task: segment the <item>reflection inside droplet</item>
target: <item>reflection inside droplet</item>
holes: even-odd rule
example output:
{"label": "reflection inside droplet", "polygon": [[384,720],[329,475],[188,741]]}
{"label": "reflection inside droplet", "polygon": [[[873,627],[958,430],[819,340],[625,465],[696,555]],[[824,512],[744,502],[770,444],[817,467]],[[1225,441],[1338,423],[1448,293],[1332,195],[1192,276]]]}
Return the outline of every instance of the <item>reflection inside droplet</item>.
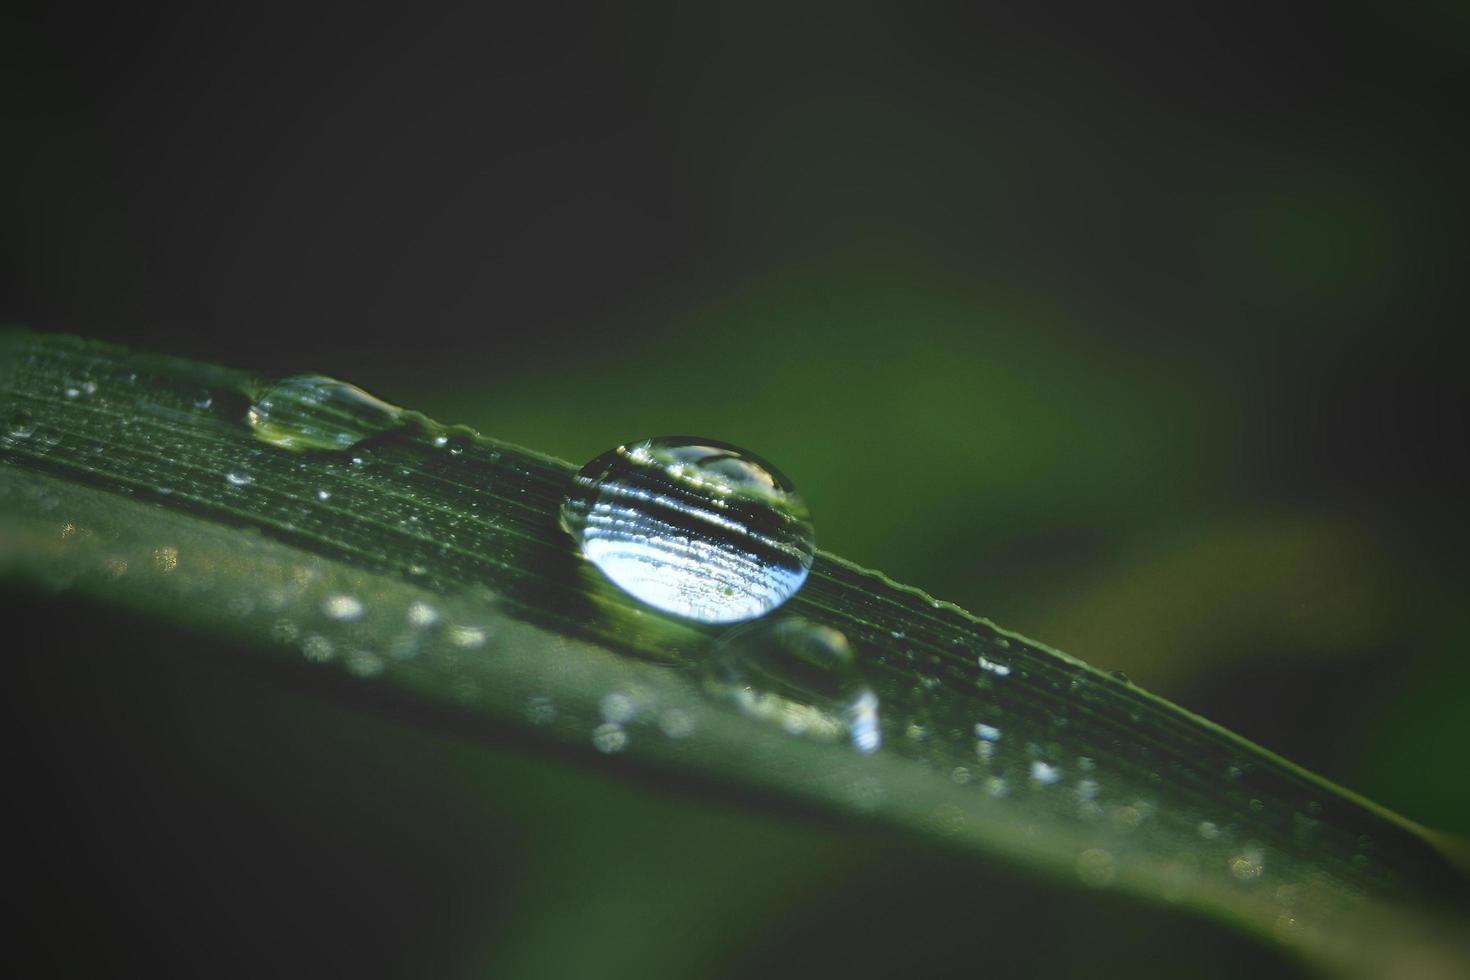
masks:
{"label": "reflection inside droplet", "polygon": [[640,600],[663,611],[706,622],[735,622],[766,614],[788,600],[804,583],[814,557],[813,532],[803,501],[777,470],[741,449],[714,441],[671,436],[616,448],[583,467],[562,507],[562,524],[578,543],[583,556],[619,587]]}

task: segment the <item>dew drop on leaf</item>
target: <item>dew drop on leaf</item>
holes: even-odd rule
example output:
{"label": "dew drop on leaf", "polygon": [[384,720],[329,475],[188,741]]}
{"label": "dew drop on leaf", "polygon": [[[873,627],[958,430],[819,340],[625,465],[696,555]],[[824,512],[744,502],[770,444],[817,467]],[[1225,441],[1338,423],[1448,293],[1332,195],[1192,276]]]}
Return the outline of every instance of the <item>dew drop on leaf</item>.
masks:
{"label": "dew drop on leaf", "polygon": [[295,375],[276,382],[256,397],[245,415],[256,438],[278,447],[295,450],[345,450],[371,437],[400,427],[403,423],[401,410],[378,399],[355,386],[322,375]]}
{"label": "dew drop on leaf", "polygon": [[597,458],[581,470],[561,510],[562,525],[579,545],[582,555],[623,591],[662,611],[704,622],[735,622],[765,615],[786,601],[804,584],[814,557],[814,533],[804,504],[789,482],[771,465],[736,447],[710,440],[669,436],[621,446]]}
{"label": "dew drop on leaf", "polygon": [[716,697],[735,704],[743,713],[782,728],[789,733],[827,741],[846,741],[861,754],[875,753],[882,745],[879,700],[857,670],[853,653],[843,632],[792,616],[772,622],[763,622],[737,631],[722,641],[706,667],[706,689]]}

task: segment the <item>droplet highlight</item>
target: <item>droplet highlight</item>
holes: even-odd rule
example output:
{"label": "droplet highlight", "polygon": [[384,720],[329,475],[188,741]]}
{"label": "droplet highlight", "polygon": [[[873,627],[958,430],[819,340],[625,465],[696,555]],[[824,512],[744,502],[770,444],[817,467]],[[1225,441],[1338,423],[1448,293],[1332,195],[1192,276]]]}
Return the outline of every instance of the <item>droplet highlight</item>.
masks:
{"label": "droplet highlight", "polygon": [[378,399],[357,387],[322,375],[296,375],[278,381],[256,397],[247,412],[246,419],[258,439],[278,447],[295,450],[345,450],[371,437],[401,427],[403,411]]}
{"label": "droplet highlight", "polygon": [[743,449],[711,440],[668,436],[619,447],[593,460],[579,473],[562,509],[562,525],[577,542],[584,557],[623,591],[659,610],[703,622],[738,622],[767,614],[791,598],[805,582],[814,557],[814,535],[804,502],[778,470]]}

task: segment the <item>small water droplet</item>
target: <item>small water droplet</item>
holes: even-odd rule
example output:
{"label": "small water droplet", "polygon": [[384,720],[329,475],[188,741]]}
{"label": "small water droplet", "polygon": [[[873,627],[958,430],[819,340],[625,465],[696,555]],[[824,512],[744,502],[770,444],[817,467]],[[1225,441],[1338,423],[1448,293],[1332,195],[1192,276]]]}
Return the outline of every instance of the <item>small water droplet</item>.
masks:
{"label": "small water droplet", "polygon": [[240,471],[232,471],[225,474],[225,478],[226,482],[235,487],[244,487],[253,483],[253,477],[247,473]]}
{"label": "small water droplet", "polygon": [[195,393],[192,404],[196,408],[202,410],[206,410],[212,407],[213,403],[213,394],[207,389],[202,389]]}
{"label": "small water droplet", "polygon": [[334,656],[335,648],[331,640],[324,636],[314,633],[306,636],[301,643],[302,652],[308,661],[321,663],[329,660]]}
{"label": "small water droplet", "polygon": [[317,491],[316,494],[317,499],[324,502],[330,499],[332,495],[330,491],[323,489]]}
{"label": "small water droplet", "polygon": [[1009,676],[1011,672],[1010,666],[1000,662],[989,659],[982,655],[978,657],[978,666],[982,669],[996,676],[1002,677]]}
{"label": "small water droplet", "polygon": [[764,615],[788,600],[804,584],[814,557],[813,530],[803,502],[786,479],[770,465],[737,447],[709,440],[669,436],[620,447],[590,462],[576,477],[575,487],[562,506],[562,525],[579,544],[582,555],[625,592],[662,611],[706,622],[734,622]]}
{"label": "small water droplet", "polygon": [[343,621],[352,621],[361,618],[365,611],[363,603],[355,597],[344,594],[338,594],[327,597],[322,604],[322,612],[330,618]]}
{"label": "small water droplet", "polygon": [[488,634],[486,629],[479,626],[461,624],[450,627],[447,634],[450,643],[463,649],[475,649],[481,647],[487,642]]}
{"label": "small water droplet", "polygon": [[247,420],[257,438],[273,445],[292,450],[345,450],[370,437],[401,427],[403,423],[401,410],[378,399],[352,385],[322,375],[296,375],[277,381],[258,396],[247,411]]}
{"label": "small water droplet", "polygon": [[983,723],[976,723],[974,727],[974,732],[977,738],[987,742],[994,742],[999,741],[1002,736],[1001,730],[994,726]]}
{"label": "small water droplet", "polygon": [[627,693],[620,691],[615,691],[603,696],[599,702],[599,711],[604,720],[608,722],[622,724],[632,721],[638,715],[638,706],[634,698]]}
{"label": "small water droplet", "polygon": [[8,430],[9,435],[16,439],[28,439],[33,435],[35,430],[34,419],[30,412],[21,409],[10,418]]}
{"label": "small water droplet", "polygon": [[425,628],[431,626],[439,620],[439,614],[435,607],[422,600],[416,600],[409,605],[406,615],[410,624],[419,628]]}
{"label": "small water droplet", "polygon": [[346,658],[346,666],[349,672],[355,676],[362,678],[368,678],[376,676],[384,671],[386,664],[377,654],[361,649],[351,651]]}
{"label": "small water droplet", "polygon": [[689,737],[694,731],[695,723],[692,717],[686,712],[680,709],[674,708],[663,712],[659,719],[659,728],[667,738],[678,740]]}
{"label": "small water droplet", "polygon": [[1248,844],[1242,853],[1234,856],[1229,860],[1228,865],[1231,875],[1241,881],[1253,881],[1260,878],[1264,872],[1264,859],[1258,846]]}
{"label": "small water droplet", "polygon": [[706,686],[712,694],[735,703],[745,714],[776,724],[788,732],[831,741],[846,738],[860,753],[871,754],[881,748],[882,740],[878,698],[858,673],[848,640],[840,631],[792,617],[739,630],[724,639],[707,667]]}
{"label": "small water droplet", "polygon": [[628,736],[622,725],[615,723],[610,722],[600,725],[594,729],[592,740],[597,750],[605,754],[612,754],[620,752],[625,748],[628,742]]}
{"label": "small water droplet", "polygon": [[1030,770],[1030,779],[1039,785],[1045,786],[1053,784],[1061,779],[1061,770],[1055,766],[1040,760],[1036,760],[1031,763]]}

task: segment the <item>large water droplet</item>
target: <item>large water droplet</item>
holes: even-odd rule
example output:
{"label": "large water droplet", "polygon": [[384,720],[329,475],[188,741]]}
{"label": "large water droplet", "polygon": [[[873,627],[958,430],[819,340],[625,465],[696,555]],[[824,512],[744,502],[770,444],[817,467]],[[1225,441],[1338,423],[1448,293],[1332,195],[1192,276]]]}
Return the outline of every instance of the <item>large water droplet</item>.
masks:
{"label": "large water droplet", "polygon": [[579,543],[583,555],[624,591],[660,610],[707,622],[732,622],[764,615],[788,600],[804,583],[814,557],[813,531],[804,503],[780,472],[754,455],[718,441],[668,436],[622,446],[595,459],[582,469],[562,509],[562,525]]}
{"label": "large water droplet", "polygon": [[864,755],[877,751],[882,743],[878,699],[857,670],[850,645],[842,632],[794,617],[743,629],[724,639],[706,669],[706,687],[715,695],[730,701],[747,714],[780,726],[790,733],[831,741],[846,739]]}
{"label": "large water droplet", "polygon": [[344,450],[370,437],[399,427],[403,424],[401,410],[374,397],[354,386],[322,375],[297,375],[280,380],[260,394],[248,409],[247,419],[257,438],[280,447],[297,450]]}

